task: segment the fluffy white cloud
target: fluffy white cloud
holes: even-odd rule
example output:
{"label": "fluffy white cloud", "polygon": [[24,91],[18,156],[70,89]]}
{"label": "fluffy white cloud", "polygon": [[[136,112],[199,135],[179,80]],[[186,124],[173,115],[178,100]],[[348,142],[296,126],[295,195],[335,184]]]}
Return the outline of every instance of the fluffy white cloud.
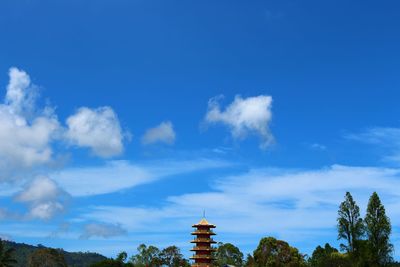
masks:
{"label": "fluffy white cloud", "polygon": [[249,134],[256,134],[261,138],[260,147],[264,149],[273,142],[273,137],[270,131],[269,126],[272,116],[271,108],[272,106],[272,96],[261,95],[260,96],[244,98],[236,96],[234,101],[223,110],[222,111],[219,103],[220,97],[213,98],[209,100],[207,113],[205,117],[205,122],[210,124],[221,123],[229,127],[234,138],[241,139],[245,138]]}
{"label": "fluffy white cloud", "polygon": [[47,220],[64,211],[64,207],[61,203],[57,202],[48,201],[48,202],[34,204],[31,208],[29,213],[29,217],[32,218],[36,219]]}
{"label": "fluffy white cloud", "polygon": [[30,79],[26,72],[11,67],[9,74],[10,78],[4,103],[0,105],[0,180],[4,180],[12,178],[22,169],[30,168],[51,162],[52,153],[51,143],[54,139],[59,128],[59,124],[56,116],[52,113],[51,109],[47,107],[42,110],[36,110],[33,94],[34,86],[31,84]]}
{"label": "fluffy white cloud", "polygon": [[153,128],[148,129],[145,133],[142,138],[142,143],[145,145],[156,143],[158,143],[173,144],[175,141],[176,135],[171,122],[170,121],[166,121]]}
{"label": "fluffy white cloud", "polygon": [[67,139],[71,141],[73,144],[84,147],[89,147],[92,151],[95,154],[102,157],[112,157],[121,154],[123,150],[123,135],[117,115],[111,107],[102,107],[95,109],[90,109],[86,107],[82,107],[73,115],[68,118],[67,121],[68,130],[66,134]]}
{"label": "fluffy white cloud", "polygon": [[28,185],[26,186],[25,190],[16,195],[16,200],[22,202],[40,202],[55,199],[61,192],[57,184],[52,180],[46,177],[39,177],[34,180]]}
{"label": "fluffy white cloud", "polygon": [[29,218],[46,220],[51,218],[64,210],[64,205],[65,199],[67,195],[53,180],[47,177],[37,177],[25,187],[26,188],[15,196],[15,199],[20,202],[27,203],[29,207],[29,212],[28,216]]}
{"label": "fluffy white cloud", "polygon": [[96,237],[109,238],[117,236],[125,235],[127,233],[125,229],[123,229],[120,225],[116,224],[96,223],[91,223],[84,226],[84,233],[79,237],[82,239],[88,239],[92,237]]}
{"label": "fluffy white cloud", "polygon": [[9,82],[7,86],[7,91],[5,99],[5,104],[15,113],[20,114],[24,111],[33,111],[35,104],[35,96],[36,98],[35,86],[31,84],[30,76],[24,71],[17,69],[19,68],[12,67],[9,71]]}
{"label": "fluffy white cloud", "polygon": [[56,115],[51,107],[47,106],[40,108],[36,103],[37,92],[36,86],[32,84],[29,75],[24,71],[12,67],[9,72],[9,81],[4,102],[0,104],[0,181],[15,180],[22,177],[29,178],[27,174],[33,169],[45,166],[53,161],[53,155],[52,144],[56,141],[61,141],[65,139],[76,146],[89,147],[97,156],[106,157],[114,156],[121,153],[123,149],[123,135],[116,113],[109,107],[104,107],[93,109],[83,107],[67,119],[67,130],[61,126]]}

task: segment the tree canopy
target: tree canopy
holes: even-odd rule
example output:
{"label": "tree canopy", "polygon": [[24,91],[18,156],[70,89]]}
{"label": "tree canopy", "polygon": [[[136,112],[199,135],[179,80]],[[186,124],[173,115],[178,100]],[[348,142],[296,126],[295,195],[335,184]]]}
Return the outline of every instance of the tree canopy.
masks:
{"label": "tree canopy", "polygon": [[392,260],[393,245],[390,242],[391,226],[389,218],[386,215],[385,209],[378,195],[375,191],[370,198],[367,209],[365,220],[367,239],[368,248],[369,252],[369,259],[372,265],[377,266],[385,266],[389,264]]}
{"label": "tree canopy", "polygon": [[257,267],[279,267],[281,266],[294,267],[307,266],[303,255],[299,253],[298,249],[290,246],[287,242],[270,237],[266,237],[261,239],[257,248],[253,253],[254,262],[252,266]]}
{"label": "tree canopy", "polygon": [[16,260],[13,256],[15,249],[11,248],[7,248],[4,246],[4,242],[0,239],[0,267],[10,267],[15,266],[13,265],[18,262]]}
{"label": "tree canopy", "polygon": [[42,248],[35,251],[29,256],[28,261],[28,266],[31,267],[67,267],[67,264],[63,255],[59,250],[48,248]]}
{"label": "tree canopy", "polygon": [[243,266],[243,254],[239,249],[239,248],[230,243],[225,243],[225,244],[220,242],[215,253],[215,259],[216,257],[215,264],[217,266],[222,266],[229,265],[238,266]]}
{"label": "tree canopy", "polygon": [[362,237],[364,233],[364,227],[362,218],[360,216],[360,210],[358,206],[349,192],[346,192],[345,199],[340,205],[338,213],[338,226],[338,239],[342,239],[346,240],[347,244],[340,244],[341,249],[347,252],[352,256],[357,252],[358,246],[357,248],[358,242]]}

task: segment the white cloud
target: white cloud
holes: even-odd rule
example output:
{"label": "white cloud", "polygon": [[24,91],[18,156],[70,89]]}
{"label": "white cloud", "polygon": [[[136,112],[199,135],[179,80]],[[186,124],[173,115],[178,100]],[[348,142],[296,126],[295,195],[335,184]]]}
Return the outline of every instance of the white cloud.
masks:
{"label": "white cloud", "polygon": [[316,150],[323,151],[327,149],[327,147],[325,145],[317,143],[313,143],[309,145],[312,150]]}
{"label": "white cloud", "polygon": [[345,137],[348,139],[354,140],[367,143],[373,144],[388,145],[388,146],[394,144],[397,146],[395,147],[400,147],[400,128],[386,127],[374,127],[366,130],[360,133],[356,134],[347,134]]}
{"label": "white cloud", "polygon": [[56,116],[52,113],[51,108],[46,107],[42,110],[37,110],[32,92],[34,88],[27,73],[16,68],[11,68],[9,74],[10,78],[4,103],[0,105],[0,180],[9,180],[14,177],[22,170],[49,163],[51,161],[52,151],[50,144],[54,140],[59,129],[59,124]]}
{"label": "white cloud", "polygon": [[67,196],[66,192],[61,189],[52,179],[45,177],[37,177],[25,187],[26,188],[15,196],[15,199],[20,202],[27,203],[29,207],[29,212],[28,216],[29,218],[46,220],[51,218],[64,210],[64,203]]}
{"label": "white cloud", "polygon": [[61,192],[59,188],[56,183],[52,180],[46,177],[38,177],[29,184],[25,189],[25,190],[16,195],[16,200],[23,202],[40,202],[55,199]]}
{"label": "white cloud", "polygon": [[145,133],[142,138],[142,143],[145,145],[156,143],[158,143],[173,144],[175,141],[176,135],[174,131],[172,123],[170,121],[166,121],[153,128],[148,129]]}
{"label": "white cloud", "polygon": [[356,141],[364,143],[369,144],[382,149],[382,155],[383,160],[388,161],[400,163],[400,128],[388,127],[374,127],[366,130],[360,133],[354,134],[349,134],[345,135],[345,138]]}
{"label": "white cloud", "polygon": [[272,96],[261,95],[260,96],[244,98],[236,96],[234,101],[222,111],[219,102],[220,97],[209,99],[208,108],[205,118],[205,122],[211,124],[221,123],[224,124],[230,128],[232,136],[237,139],[243,139],[249,134],[257,134],[260,138],[260,146],[263,150],[273,142],[273,137],[270,131],[269,127],[272,117],[271,106],[272,108]]}
{"label": "white cloud", "polygon": [[93,109],[83,107],[67,119],[67,130],[61,126],[53,109],[49,106],[39,107],[36,102],[37,94],[36,86],[32,84],[29,76],[25,71],[12,67],[9,72],[9,81],[4,101],[0,106],[0,182],[22,179],[31,179],[33,171],[39,168],[46,169],[53,160],[54,153],[52,147],[55,142],[59,142],[64,139],[77,146],[89,147],[94,154],[103,157],[109,157],[121,154],[123,150],[123,141],[124,137],[116,114],[110,107],[104,107]]}
{"label": "white cloud", "polygon": [[95,223],[91,223],[84,226],[84,233],[79,237],[82,239],[88,239],[92,237],[96,237],[109,238],[117,236],[125,235],[127,233],[125,229],[123,229],[120,225],[116,224]]}
{"label": "white cloud", "polygon": [[29,217],[35,219],[47,220],[64,211],[64,206],[59,202],[47,201],[49,202],[37,203],[33,205],[32,205],[29,213]]}
{"label": "white cloud", "polygon": [[121,154],[123,150],[123,135],[117,115],[111,107],[102,107],[95,109],[90,109],[86,107],[82,107],[73,115],[68,118],[67,121],[68,130],[65,137],[73,144],[84,147],[89,147],[95,155],[103,157],[112,157]]}
{"label": "white cloud", "polygon": [[12,112],[20,115],[25,112],[31,112],[35,107],[35,96],[36,98],[35,86],[31,84],[30,76],[24,71],[13,67],[9,71],[9,82],[7,86],[7,91],[5,99],[5,104],[9,107]]}
{"label": "white cloud", "polygon": [[226,167],[229,163],[218,160],[209,160],[200,158],[191,160],[171,160],[150,162],[146,164],[133,164],[127,161],[109,161],[105,166],[93,167],[71,168],[51,175],[67,192],[73,196],[87,196],[111,193],[136,186],[142,184],[146,184],[165,177],[177,174],[209,169]]}

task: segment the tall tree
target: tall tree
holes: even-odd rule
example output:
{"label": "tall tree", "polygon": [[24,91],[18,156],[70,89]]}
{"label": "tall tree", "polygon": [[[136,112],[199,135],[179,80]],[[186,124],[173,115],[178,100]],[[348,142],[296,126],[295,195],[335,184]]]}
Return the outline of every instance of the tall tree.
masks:
{"label": "tall tree", "polygon": [[145,244],[141,244],[137,249],[139,253],[131,257],[131,261],[134,265],[135,266],[141,267],[150,266],[154,267],[162,265],[160,257],[160,251],[157,247],[153,246],[148,246],[148,248]]}
{"label": "tall tree", "polygon": [[160,259],[162,264],[166,266],[174,267],[187,266],[189,265],[187,260],[184,259],[182,254],[181,253],[179,248],[175,246],[170,246],[168,247],[163,249],[160,254]]}
{"label": "tall tree", "polygon": [[352,257],[356,256],[357,252],[357,247],[359,240],[361,240],[364,234],[364,227],[362,218],[360,216],[360,211],[358,206],[349,192],[346,192],[345,199],[340,205],[338,212],[338,216],[337,220],[338,224],[338,239],[344,239],[347,241],[347,245],[342,243],[340,244],[341,250],[347,251]]}
{"label": "tall tree", "polygon": [[243,253],[237,247],[230,243],[225,243],[225,244],[220,242],[218,245],[217,250],[215,254],[216,262],[215,260],[215,265],[218,266],[233,265],[238,267],[243,266]]}
{"label": "tall tree", "polygon": [[5,249],[4,243],[0,238],[0,267],[10,267],[14,266],[15,262],[16,264],[17,262],[13,257],[14,249],[12,248]]}
{"label": "tall tree", "polygon": [[391,262],[392,260],[393,245],[390,242],[391,226],[389,218],[386,216],[385,209],[378,195],[375,191],[371,196],[368,204],[367,211],[365,219],[366,229],[370,258],[370,263],[374,266],[385,266]]}
{"label": "tall tree", "polygon": [[279,267],[283,266],[288,267],[299,267],[306,266],[304,256],[299,253],[298,249],[290,246],[287,242],[270,237],[265,238],[261,239],[257,248],[253,253],[254,257],[254,267]]}

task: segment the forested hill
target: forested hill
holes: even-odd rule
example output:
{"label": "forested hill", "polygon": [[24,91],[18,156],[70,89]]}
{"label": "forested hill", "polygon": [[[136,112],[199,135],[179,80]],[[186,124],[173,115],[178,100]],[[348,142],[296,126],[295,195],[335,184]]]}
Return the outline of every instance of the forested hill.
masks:
{"label": "forested hill", "polygon": [[[108,259],[102,255],[97,253],[85,252],[69,252],[59,249],[59,250],[63,255],[69,267],[85,267],[89,266],[93,263]],[[14,248],[15,250],[13,256],[18,262],[14,267],[24,267],[28,266],[28,256],[39,249],[47,248],[41,245],[35,246],[22,243],[17,243],[9,241],[4,241],[5,247],[8,248]]]}

